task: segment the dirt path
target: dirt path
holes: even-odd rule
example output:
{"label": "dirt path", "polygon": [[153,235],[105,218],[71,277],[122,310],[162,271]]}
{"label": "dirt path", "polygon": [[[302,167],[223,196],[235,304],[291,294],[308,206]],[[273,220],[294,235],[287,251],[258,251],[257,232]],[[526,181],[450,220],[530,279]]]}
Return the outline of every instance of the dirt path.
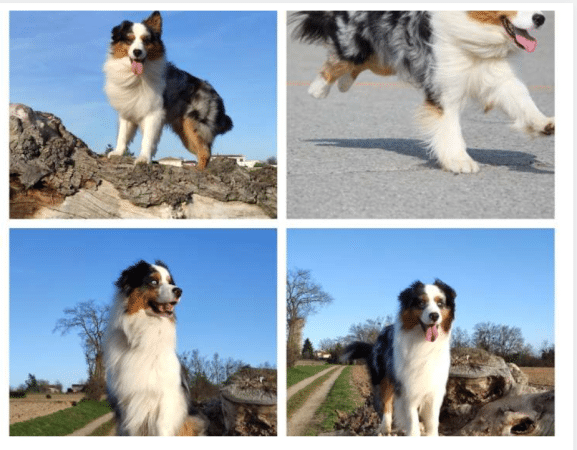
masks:
{"label": "dirt path", "polygon": [[291,397],[296,393],[318,378],[335,369],[334,366],[326,369],[297,383],[293,385],[287,389],[287,401]]}
{"label": "dirt path", "polygon": [[[288,421],[287,428],[287,436],[298,436],[302,435],[312,420],[316,411],[327,395],[334,383],[346,366],[342,366],[337,368],[319,388],[315,390],[299,410],[296,411]],[[302,384],[300,387],[292,392],[287,392],[287,399],[297,391],[301,389],[317,378],[333,368],[321,372],[313,377],[310,377],[291,387],[294,388]]]}
{"label": "dirt path", "polygon": [[84,427],[73,432],[68,436],[87,436],[91,434],[94,430],[114,417],[114,413],[110,412],[89,423],[89,424]]}

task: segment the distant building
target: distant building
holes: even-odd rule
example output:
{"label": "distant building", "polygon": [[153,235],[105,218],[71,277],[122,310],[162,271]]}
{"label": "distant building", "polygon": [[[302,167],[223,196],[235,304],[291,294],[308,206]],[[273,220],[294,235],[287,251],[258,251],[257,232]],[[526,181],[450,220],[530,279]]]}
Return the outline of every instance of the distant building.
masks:
{"label": "distant building", "polygon": [[69,387],[69,392],[75,393],[79,393],[84,391],[86,386],[85,384],[73,384],[72,384],[70,389]]}
{"label": "distant building", "polygon": [[[263,162],[257,160],[247,160],[244,155],[220,155],[218,154],[213,156],[228,159],[233,159],[240,167],[254,168],[256,164]],[[196,166],[196,161],[185,161],[181,158],[170,157],[166,157],[158,160],[159,164],[174,166],[178,167],[189,166]]]}
{"label": "distant building", "polygon": [[321,351],[317,351],[313,353],[316,359],[330,359],[331,355],[330,353]]}
{"label": "distant building", "polygon": [[170,157],[166,157],[158,160],[158,164],[169,165],[179,167],[183,167],[183,160],[180,158]]}
{"label": "distant building", "polygon": [[253,168],[254,168],[257,163],[261,163],[261,161],[257,160],[246,160],[246,156],[240,154],[238,155],[215,155],[223,158],[236,160],[237,165],[244,167]]}

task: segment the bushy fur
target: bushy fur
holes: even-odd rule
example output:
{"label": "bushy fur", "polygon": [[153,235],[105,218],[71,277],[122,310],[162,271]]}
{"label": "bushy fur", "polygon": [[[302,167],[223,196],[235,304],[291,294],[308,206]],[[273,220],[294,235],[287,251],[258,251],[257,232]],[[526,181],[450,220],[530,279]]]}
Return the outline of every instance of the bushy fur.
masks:
{"label": "bushy fur", "polygon": [[178,301],[181,291],[174,284],[166,266],[158,260],[154,265],[142,261],[124,270],[116,284],[117,290],[104,340],[104,358],[109,398],[116,412],[119,435],[174,436],[178,434],[189,413],[189,399],[185,379],[176,352],[176,328],[173,314],[160,314],[144,302],[140,302],[141,308],[136,305],[143,294],[161,304]]}
{"label": "bushy fur", "polygon": [[209,83],[197,78],[167,62],[165,58],[165,49],[161,39],[162,21],[160,13],[157,11],[141,23],[124,22],[113,28],[109,55],[104,66],[106,77],[105,91],[112,106],[119,112],[119,127],[116,149],[108,156],[122,156],[140,127],[143,135],[141,152],[136,162],[149,163],[156,152],[163,126],[167,123],[181,139],[184,146],[198,158],[198,169],[204,169],[210,160],[213,140],[216,136],[227,132],[233,128],[232,120],[226,115],[223,100]]}
{"label": "bushy fur", "polygon": [[417,281],[399,294],[400,309],[396,322],[385,327],[374,344],[354,342],[345,349],[343,360],[348,361],[358,359],[365,359],[371,378],[377,408],[383,410],[383,419],[379,429],[379,434],[392,434],[393,410],[395,411],[395,420],[400,430],[409,435],[420,435],[419,415],[423,418],[426,435],[438,435],[439,413],[445,392],[450,363],[450,338],[455,309],[456,292],[440,280],[436,280],[431,286]]}

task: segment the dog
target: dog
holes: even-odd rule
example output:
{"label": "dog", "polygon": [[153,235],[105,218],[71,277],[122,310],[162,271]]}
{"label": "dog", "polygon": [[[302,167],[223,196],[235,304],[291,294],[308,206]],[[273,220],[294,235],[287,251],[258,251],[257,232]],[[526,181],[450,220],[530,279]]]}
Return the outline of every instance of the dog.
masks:
{"label": "dog", "polygon": [[383,76],[396,74],[425,92],[425,101],[417,116],[430,151],[443,169],[457,173],[474,173],[479,171],[479,165],[468,155],[460,124],[460,113],[468,98],[474,98],[484,106],[486,112],[495,107],[504,111],[514,122],[513,127],[534,136],[554,134],[554,118],[544,116],[533,102],[525,85],[515,76],[506,57],[521,49],[532,53],[538,42],[528,33],[543,26],[546,17],[539,11],[306,11],[294,13],[291,17],[291,23],[298,23],[293,32],[293,37],[309,43],[326,43],[329,48],[329,56],[307,91],[315,98],[325,98],[336,81],[341,92],[348,91],[359,74],[366,69]]}
{"label": "dog", "polygon": [[376,408],[383,410],[383,419],[378,434],[391,435],[393,420],[393,403],[395,412],[395,422],[407,435],[416,436],[420,435],[419,414],[424,422],[426,435],[438,435],[439,413],[445,393],[450,364],[450,340],[452,324],[455,316],[455,303],[456,293],[451,287],[437,279],[433,284],[427,284],[417,281],[399,294],[400,310],[396,322],[385,327],[374,344],[355,342],[346,347],[342,359],[347,362],[356,359],[364,359],[367,364],[373,388]]}
{"label": "dog", "polygon": [[160,12],[156,11],[141,23],[125,21],[112,29],[112,39],[108,56],[104,66],[106,78],[105,91],[110,103],[119,113],[119,127],[116,148],[108,156],[123,156],[139,127],[142,133],[142,146],[140,154],[134,163],[149,163],[156,152],[164,124],[168,124],[179,137],[186,149],[197,156],[197,168],[202,171],[210,161],[212,144],[216,136],[230,131],[233,126],[231,118],[226,115],[223,100],[210,84],[179,69],[165,60],[165,48],[161,38],[162,32],[162,20]]}
{"label": "dog", "polygon": [[174,310],[182,295],[182,289],[176,286],[168,267],[161,261],[150,264],[142,260],[123,271],[115,284],[117,290],[104,338],[104,356],[109,402],[115,411],[119,435],[148,436],[203,435],[207,427],[206,419],[191,408],[186,375],[176,354],[176,320]]}

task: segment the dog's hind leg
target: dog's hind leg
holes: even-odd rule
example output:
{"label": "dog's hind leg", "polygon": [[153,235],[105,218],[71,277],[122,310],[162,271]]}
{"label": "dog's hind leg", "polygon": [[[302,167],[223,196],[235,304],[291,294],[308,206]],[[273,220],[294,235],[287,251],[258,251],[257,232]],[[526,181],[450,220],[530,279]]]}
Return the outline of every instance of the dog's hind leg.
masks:
{"label": "dog's hind leg", "polygon": [[176,124],[172,124],[173,129],[179,136],[183,144],[189,151],[197,156],[197,168],[202,171],[207,165],[211,157],[211,151],[212,135],[207,126],[200,123],[190,117],[186,117]]}
{"label": "dog's hind leg", "polygon": [[347,92],[356,80],[360,73],[366,70],[370,70],[377,75],[386,76],[394,75],[396,72],[393,68],[379,63],[376,56],[372,55],[366,62],[359,65],[353,65],[351,72],[343,75],[338,79],[337,84],[340,91],[343,92]]}
{"label": "dog's hind leg", "polygon": [[[331,55],[323,65],[314,81],[310,85],[308,91],[309,94],[316,98],[326,98],[328,95],[333,84],[340,78],[344,76],[348,79],[355,66],[353,63],[346,61],[339,60],[336,56]],[[350,83],[347,88],[343,90],[343,89],[339,83],[339,88],[341,91],[346,91],[353,84],[355,76]]]}
{"label": "dog's hind leg", "polygon": [[391,435],[392,431],[393,408],[394,396],[394,385],[385,377],[381,382],[379,388],[380,402],[383,409],[383,417],[382,422],[377,431],[378,435]]}

